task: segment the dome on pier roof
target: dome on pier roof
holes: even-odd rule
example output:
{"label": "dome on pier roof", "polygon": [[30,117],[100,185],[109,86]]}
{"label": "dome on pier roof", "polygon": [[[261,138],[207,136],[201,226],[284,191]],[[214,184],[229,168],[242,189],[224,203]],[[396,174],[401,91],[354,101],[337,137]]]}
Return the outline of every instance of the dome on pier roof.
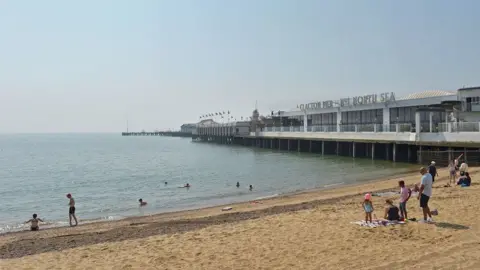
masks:
{"label": "dome on pier roof", "polygon": [[419,92],[410,94],[404,97],[399,98],[396,100],[403,100],[418,99],[436,97],[443,96],[447,96],[456,95],[456,92],[440,90],[426,90],[428,91]]}

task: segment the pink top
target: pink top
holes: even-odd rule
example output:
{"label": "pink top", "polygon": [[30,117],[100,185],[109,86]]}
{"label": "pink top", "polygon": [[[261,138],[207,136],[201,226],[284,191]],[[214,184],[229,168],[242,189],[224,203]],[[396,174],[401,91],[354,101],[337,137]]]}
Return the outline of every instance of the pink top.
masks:
{"label": "pink top", "polygon": [[402,187],[400,190],[400,202],[402,203],[406,201],[407,201],[409,194],[409,189],[406,187]]}

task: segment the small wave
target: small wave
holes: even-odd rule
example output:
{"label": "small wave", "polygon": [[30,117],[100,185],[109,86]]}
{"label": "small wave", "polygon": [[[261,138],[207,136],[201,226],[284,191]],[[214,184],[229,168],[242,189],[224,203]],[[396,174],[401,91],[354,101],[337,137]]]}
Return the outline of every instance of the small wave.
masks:
{"label": "small wave", "polygon": [[327,188],[331,187],[346,184],[343,182],[339,182],[341,183],[337,183],[325,185],[322,187]]}
{"label": "small wave", "polygon": [[256,198],[254,199],[256,200],[260,200],[272,198],[277,197],[280,195],[278,194],[272,194],[274,195],[269,195]]}
{"label": "small wave", "polygon": [[[22,223],[20,224],[8,224],[0,225],[0,234],[3,234],[11,232],[16,232],[20,231],[29,230],[30,226],[31,225],[27,224]],[[42,223],[40,223],[40,229],[45,229],[63,227],[69,226],[69,222],[67,221],[46,221]],[[125,217],[117,216],[106,216],[100,218],[79,220],[79,223],[84,224],[106,221],[111,221],[123,219]]]}

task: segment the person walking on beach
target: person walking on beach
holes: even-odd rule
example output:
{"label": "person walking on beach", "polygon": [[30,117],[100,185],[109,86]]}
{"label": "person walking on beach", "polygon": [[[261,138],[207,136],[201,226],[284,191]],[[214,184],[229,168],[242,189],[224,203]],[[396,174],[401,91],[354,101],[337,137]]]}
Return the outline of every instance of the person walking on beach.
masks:
{"label": "person walking on beach", "polygon": [[432,176],[427,170],[424,166],[420,170],[420,172],[422,176],[421,180],[421,184],[418,197],[417,198],[423,211],[423,220],[420,222],[433,222],[432,215],[432,214],[428,205],[429,199],[431,198],[432,194],[432,186],[433,182],[432,180]]}
{"label": "person walking on beach", "polygon": [[435,161],[431,161],[431,163],[428,168],[428,172],[431,174],[432,178],[432,184],[435,180],[435,177],[438,176],[438,173],[436,168],[435,165],[436,164]]}
{"label": "person walking on beach", "polygon": [[[70,193],[65,196],[69,199],[69,220],[70,226],[77,226],[78,224],[78,222],[75,213],[75,201],[71,194]],[[72,225],[72,217],[75,221],[75,225]]]}
{"label": "person walking on beach", "polygon": [[33,218],[25,222],[25,224],[27,223],[31,223],[31,231],[38,231],[39,229],[39,222],[44,222],[43,220],[37,217],[37,214],[33,214]]}
{"label": "person walking on beach", "polygon": [[412,191],[408,188],[405,186],[405,182],[402,179],[400,182],[399,180],[400,194],[400,202],[399,206],[400,210],[400,215],[402,219],[407,220],[407,207],[406,209],[407,202],[411,196]]}

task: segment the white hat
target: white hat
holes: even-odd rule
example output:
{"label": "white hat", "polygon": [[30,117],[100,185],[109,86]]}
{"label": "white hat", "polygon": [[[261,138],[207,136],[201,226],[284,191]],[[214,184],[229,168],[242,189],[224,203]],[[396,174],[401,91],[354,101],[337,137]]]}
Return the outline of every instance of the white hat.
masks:
{"label": "white hat", "polygon": [[435,161],[431,161],[431,164],[434,165],[435,165]]}

